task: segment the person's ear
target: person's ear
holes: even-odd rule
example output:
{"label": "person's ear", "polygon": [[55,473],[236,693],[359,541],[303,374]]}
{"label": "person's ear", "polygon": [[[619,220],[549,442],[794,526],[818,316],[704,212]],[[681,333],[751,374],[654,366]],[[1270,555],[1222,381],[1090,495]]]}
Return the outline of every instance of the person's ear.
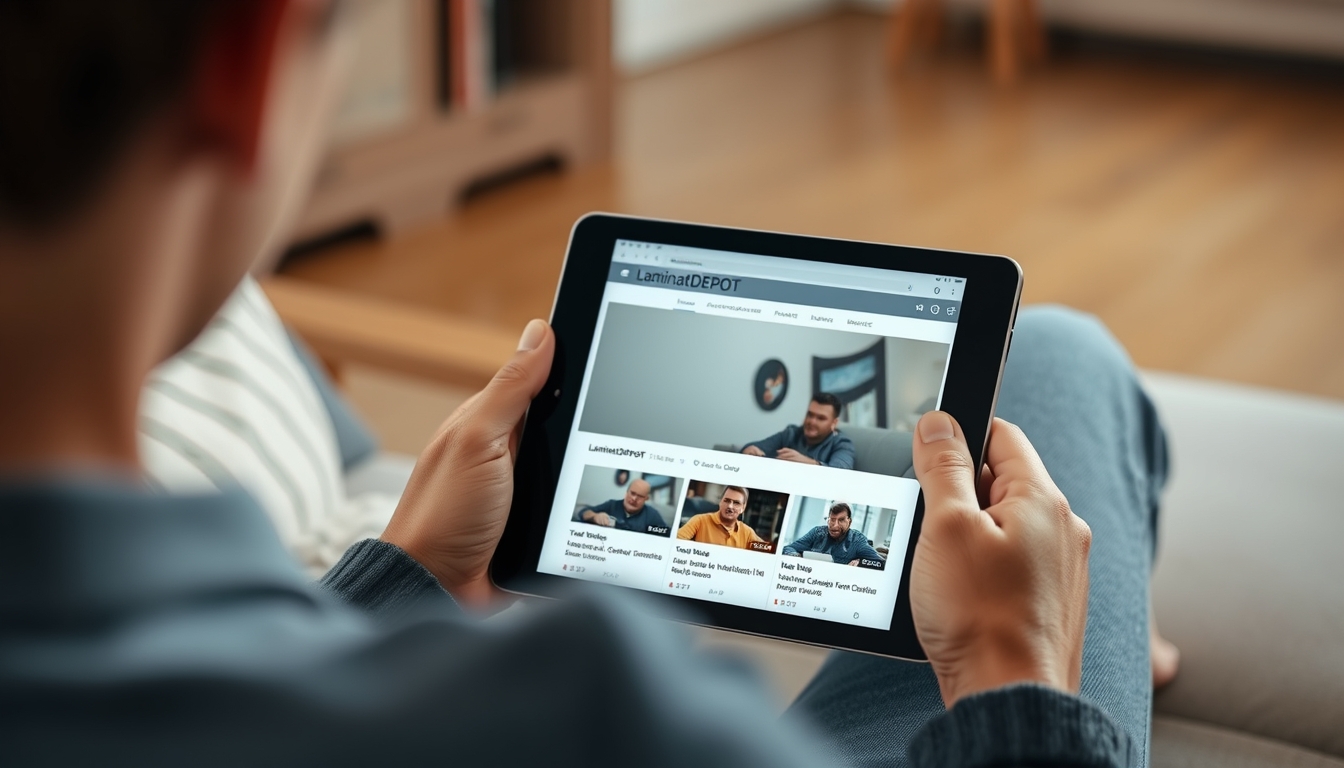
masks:
{"label": "person's ear", "polygon": [[240,0],[218,4],[203,35],[201,50],[191,82],[194,127],[202,140],[227,156],[246,172],[251,173],[258,164],[269,97],[279,74],[283,47],[294,44],[293,38],[300,18],[312,12],[315,0]]}

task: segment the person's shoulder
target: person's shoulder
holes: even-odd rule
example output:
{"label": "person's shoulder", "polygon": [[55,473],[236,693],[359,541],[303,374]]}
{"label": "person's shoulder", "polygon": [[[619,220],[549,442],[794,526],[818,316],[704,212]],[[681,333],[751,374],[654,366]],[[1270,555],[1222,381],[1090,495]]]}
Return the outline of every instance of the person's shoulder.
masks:
{"label": "person's shoulder", "polygon": [[838,429],[833,432],[831,437],[834,439],[834,444],[836,447],[845,446],[853,447],[853,442],[851,438],[843,433],[843,430]]}
{"label": "person's shoulder", "polygon": [[817,525],[812,528],[808,533],[808,535],[815,535],[822,532],[829,534],[829,528],[825,525]]}

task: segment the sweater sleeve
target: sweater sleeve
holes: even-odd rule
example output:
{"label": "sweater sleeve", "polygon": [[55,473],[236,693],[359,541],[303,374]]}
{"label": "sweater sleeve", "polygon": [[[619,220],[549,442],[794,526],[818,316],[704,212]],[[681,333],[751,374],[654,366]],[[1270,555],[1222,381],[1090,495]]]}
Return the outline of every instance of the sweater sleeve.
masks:
{"label": "sweater sleeve", "polygon": [[815,535],[817,531],[816,526],[796,540],[783,548],[783,554],[791,556],[799,556],[802,552],[811,550],[815,544]]}
{"label": "sweater sleeve", "polygon": [[1128,768],[1134,756],[1134,746],[1128,735],[1101,709],[1077,697],[1038,685],[1020,684],[978,694],[962,699],[949,711],[932,720],[915,735],[908,748],[910,764],[919,768],[976,768],[993,766],[1099,768]]}
{"label": "sweater sleeve", "polygon": [[753,446],[759,449],[769,458],[774,458],[779,450],[786,444],[788,428],[782,431],[769,436],[760,440],[750,442],[743,446],[742,450],[749,446]]}
{"label": "sweater sleeve", "polygon": [[824,465],[835,468],[848,469],[854,469],[856,460],[856,450],[852,441],[848,437],[841,435],[841,439],[837,443]]}
{"label": "sweater sleeve", "polygon": [[428,570],[395,545],[374,539],[367,539],[352,545],[318,584],[348,604],[381,618],[400,614],[413,606],[435,603],[457,610],[456,603]]}

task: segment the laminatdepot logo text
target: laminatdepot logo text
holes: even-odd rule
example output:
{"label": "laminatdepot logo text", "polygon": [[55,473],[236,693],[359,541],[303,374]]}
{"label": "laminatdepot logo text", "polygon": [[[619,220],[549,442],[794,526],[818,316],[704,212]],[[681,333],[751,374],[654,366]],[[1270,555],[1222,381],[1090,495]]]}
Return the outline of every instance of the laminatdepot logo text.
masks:
{"label": "laminatdepot logo text", "polygon": [[[693,273],[676,273],[669,271],[656,272],[635,268],[634,279],[639,282],[727,293],[734,293],[738,291],[742,279],[717,275]],[[625,269],[621,272],[625,276]]]}

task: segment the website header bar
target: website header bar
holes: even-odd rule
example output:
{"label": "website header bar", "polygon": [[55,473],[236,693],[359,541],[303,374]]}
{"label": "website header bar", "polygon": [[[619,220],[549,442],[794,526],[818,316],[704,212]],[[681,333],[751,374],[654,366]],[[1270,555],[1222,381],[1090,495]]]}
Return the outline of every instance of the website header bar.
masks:
{"label": "website header bar", "polygon": [[836,264],[827,264],[795,259],[641,242],[619,240],[613,253],[613,260],[654,270],[662,268],[709,272],[841,288],[856,289],[889,294],[915,296],[939,300],[960,301],[964,288],[964,278]]}
{"label": "website header bar", "polygon": [[800,282],[791,282],[707,271],[699,271],[613,262],[609,274],[610,282],[717,296],[726,299],[752,299],[790,304],[852,311],[956,324],[960,308],[960,300],[943,299],[869,291]]}

